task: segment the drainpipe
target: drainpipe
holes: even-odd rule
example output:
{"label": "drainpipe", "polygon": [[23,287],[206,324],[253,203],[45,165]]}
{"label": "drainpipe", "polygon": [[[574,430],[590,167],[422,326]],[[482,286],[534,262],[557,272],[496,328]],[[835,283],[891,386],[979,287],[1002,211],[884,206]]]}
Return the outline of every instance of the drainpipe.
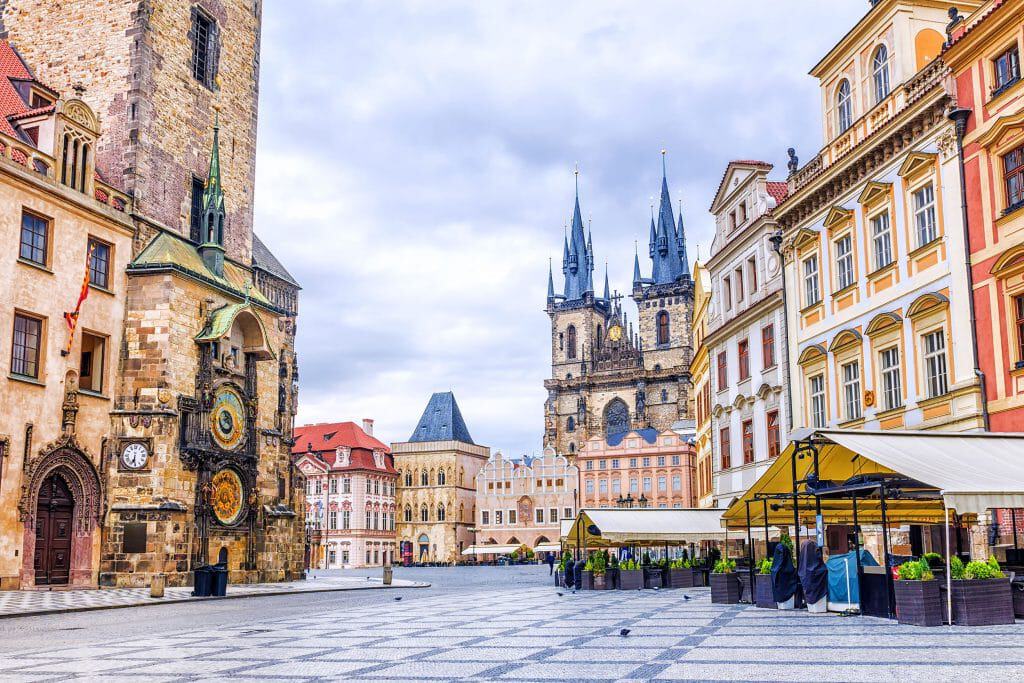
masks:
{"label": "drainpipe", "polygon": [[968,289],[968,297],[974,374],[978,381],[981,394],[981,413],[984,430],[989,432],[990,428],[985,377],[980,367],[977,336],[977,326],[973,286],[973,274],[971,261],[970,238],[963,141],[966,130],[967,121],[973,111],[965,108],[957,108],[948,113],[948,118],[954,122],[957,142],[957,148],[960,171],[960,188],[965,267]]}
{"label": "drainpipe", "polygon": [[782,279],[782,295],[784,311],[783,324],[783,350],[785,362],[785,380],[787,399],[787,439],[793,428],[793,405],[789,347],[788,320],[788,301],[786,289],[786,280],[784,266],[785,259],[781,251],[781,246],[783,239],[783,234],[781,228],[774,233],[769,238],[774,250],[779,256]]}

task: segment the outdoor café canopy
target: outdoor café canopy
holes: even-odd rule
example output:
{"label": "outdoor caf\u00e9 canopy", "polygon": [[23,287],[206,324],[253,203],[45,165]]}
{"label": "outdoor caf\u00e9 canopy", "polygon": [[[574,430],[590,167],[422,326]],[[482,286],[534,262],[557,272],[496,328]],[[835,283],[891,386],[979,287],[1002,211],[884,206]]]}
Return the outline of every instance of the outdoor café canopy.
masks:
{"label": "outdoor caf\u00e9 canopy", "polygon": [[589,547],[598,546],[656,543],[692,542],[724,538],[725,534],[721,521],[722,509],[690,509],[636,508],[630,509],[585,509],[580,511],[567,538],[570,545],[581,544]]}
{"label": "outdoor caf\u00e9 canopy", "polygon": [[[820,481],[842,485],[856,475],[877,474],[899,475],[919,483],[918,489],[903,497],[886,498],[886,520],[900,523],[943,523],[946,506],[962,515],[975,515],[991,508],[1024,508],[1024,434],[996,433],[948,433],[917,431],[809,430],[792,435],[794,440],[749,490],[730,505],[722,520],[730,529],[747,526],[748,501],[751,526],[790,525],[794,522],[793,499],[781,497],[794,491],[793,480],[801,481],[814,471],[814,453],[805,447],[809,443],[816,447]],[[850,496],[825,496],[820,499],[823,523],[846,523],[852,521],[853,502]],[[880,501],[865,488],[857,497],[858,520],[863,523],[879,523],[882,513]],[[799,498],[800,523],[814,520],[817,501],[808,494]],[[801,494],[807,494],[806,485],[798,487]]]}
{"label": "outdoor caf\u00e9 canopy", "polygon": [[486,555],[493,554],[502,555],[511,553],[524,547],[524,544],[492,544],[488,545],[472,545],[462,551],[462,555]]}
{"label": "outdoor caf\u00e9 canopy", "polygon": [[550,552],[559,552],[561,549],[561,545],[558,543],[541,543],[534,547],[533,550],[535,553]]}

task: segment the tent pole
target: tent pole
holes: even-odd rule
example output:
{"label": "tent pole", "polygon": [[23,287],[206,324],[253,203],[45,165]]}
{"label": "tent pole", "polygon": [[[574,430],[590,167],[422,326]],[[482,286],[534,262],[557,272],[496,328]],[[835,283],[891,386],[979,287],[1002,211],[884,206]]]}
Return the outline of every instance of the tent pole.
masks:
{"label": "tent pole", "polygon": [[746,507],[747,545],[748,567],[749,582],[751,595],[748,596],[750,604],[754,604],[754,583],[755,579],[754,572],[754,558],[751,531],[750,504],[749,500],[745,502]]}
{"label": "tent pole", "polygon": [[886,576],[887,608],[888,618],[892,619],[894,615],[893,602],[894,604],[894,587],[892,583],[889,537],[887,518],[886,499],[884,485],[879,487],[881,503],[881,516],[883,540],[884,565]]}
{"label": "tent pole", "polygon": [[792,494],[794,513],[794,555],[799,552],[799,507],[798,494],[797,471],[797,466],[796,462],[797,456],[797,450],[795,450],[791,456],[791,465],[792,483],[793,489]]}
{"label": "tent pole", "polygon": [[948,622],[951,627],[953,623],[952,612],[952,608],[953,598],[951,590],[951,549],[949,531],[949,509],[945,504],[944,499],[944,520],[946,548],[946,566],[947,588],[947,610]]}
{"label": "tent pole", "polygon": [[769,558],[771,554],[769,551],[769,534],[768,511],[768,507],[767,498],[762,499],[763,505],[765,538],[765,556]]}
{"label": "tent pole", "polygon": [[[860,580],[862,567],[861,567],[859,530],[858,511],[856,491],[852,494],[853,510],[854,534],[854,550],[856,565],[856,582],[858,586],[858,609],[860,608],[861,600],[860,596],[861,590]],[[848,599],[851,597],[848,593]]]}

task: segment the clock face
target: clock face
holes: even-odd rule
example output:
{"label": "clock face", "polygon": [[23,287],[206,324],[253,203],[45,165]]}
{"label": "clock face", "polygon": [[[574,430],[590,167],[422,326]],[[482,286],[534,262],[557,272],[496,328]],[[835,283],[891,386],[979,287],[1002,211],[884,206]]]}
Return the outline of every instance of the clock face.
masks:
{"label": "clock face", "polygon": [[224,387],[215,396],[213,408],[210,415],[210,426],[212,435],[216,444],[225,450],[234,450],[241,446],[244,440],[246,412],[240,395],[232,389]]}
{"label": "clock face", "polygon": [[148,459],[148,451],[145,445],[135,441],[124,446],[121,456],[121,460],[125,467],[132,469],[138,469],[143,467],[146,463]]}
{"label": "clock face", "polygon": [[215,516],[220,523],[229,526],[236,524],[240,519],[244,511],[243,501],[244,497],[244,487],[239,476],[233,469],[223,469],[215,474],[212,478],[211,485],[212,490],[211,505]]}
{"label": "clock face", "polygon": [[622,339],[622,327],[619,325],[615,325],[610,327],[608,331],[608,336],[611,341],[616,342]]}

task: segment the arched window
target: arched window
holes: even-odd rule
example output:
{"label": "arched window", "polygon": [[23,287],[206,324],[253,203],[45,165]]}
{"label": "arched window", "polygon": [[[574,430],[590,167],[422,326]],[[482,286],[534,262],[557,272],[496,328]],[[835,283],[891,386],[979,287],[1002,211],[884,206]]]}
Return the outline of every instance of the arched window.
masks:
{"label": "arched window", "polygon": [[885,45],[880,45],[875,52],[873,57],[872,68],[874,92],[874,100],[876,104],[880,102],[887,97],[890,91],[889,62],[888,50]]}
{"label": "arched window", "polygon": [[411,470],[405,473],[405,486],[409,487],[413,486],[413,476]]}
{"label": "arched window", "polygon": [[567,423],[566,427],[568,432],[575,432],[575,418],[571,416],[567,419]]}
{"label": "arched window", "polygon": [[446,474],[443,469],[438,471],[437,478],[437,485],[446,485]]}
{"label": "arched window", "polygon": [[423,469],[420,474],[420,486],[428,486],[429,482],[428,473],[426,469]]}
{"label": "arched window", "polygon": [[838,123],[838,128],[840,133],[846,131],[852,124],[853,115],[852,106],[853,104],[850,84],[848,80],[843,80],[839,86],[836,95],[836,100]]}
{"label": "arched window", "polygon": [[603,348],[603,332],[602,325],[598,324],[596,327],[596,345],[597,349]]}
{"label": "arched window", "polygon": [[421,522],[425,522],[429,521],[429,513],[428,508],[425,504],[421,506],[420,516]]}
{"label": "arched window", "polygon": [[625,402],[620,399],[615,399],[608,404],[605,410],[605,424],[606,436],[610,436],[627,432],[630,427],[630,423],[629,410]]}
{"label": "arched window", "polygon": [[412,512],[411,507],[407,505],[404,510],[404,522],[412,522]]}
{"label": "arched window", "polygon": [[657,341],[658,345],[665,345],[669,344],[670,335],[669,322],[669,314],[665,311],[658,312],[657,321]]}
{"label": "arched window", "polygon": [[567,330],[567,344],[566,355],[568,359],[575,359],[577,356],[577,335],[575,326],[570,325]]}
{"label": "arched window", "polygon": [[571,453],[575,453],[576,451],[576,447],[575,443],[570,443],[569,446],[569,452]]}
{"label": "arched window", "polygon": [[437,521],[445,521],[445,517],[446,513],[443,505],[438,505],[437,512]]}

